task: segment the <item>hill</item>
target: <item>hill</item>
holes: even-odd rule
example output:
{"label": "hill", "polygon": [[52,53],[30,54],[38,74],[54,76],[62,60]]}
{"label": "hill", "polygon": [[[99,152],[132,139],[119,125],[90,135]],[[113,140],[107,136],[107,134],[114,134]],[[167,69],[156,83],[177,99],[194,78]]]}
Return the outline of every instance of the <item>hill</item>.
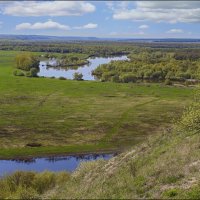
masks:
{"label": "hill", "polygon": [[59,36],[39,35],[26,35],[4,34],[0,34],[0,40],[11,40],[30,41],[70,41],[115,41],[124,42],[151,43],[175,43],[199,43],[200,41],[200,39],[196,38],[197,39],[189,38],[103,38],[95,37],[71,36]]}

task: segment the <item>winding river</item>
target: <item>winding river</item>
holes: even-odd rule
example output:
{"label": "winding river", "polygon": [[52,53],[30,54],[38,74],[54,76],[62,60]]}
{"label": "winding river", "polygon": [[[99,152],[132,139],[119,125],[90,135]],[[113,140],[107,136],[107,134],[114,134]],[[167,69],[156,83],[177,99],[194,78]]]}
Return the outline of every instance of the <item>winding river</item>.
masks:
{"label": "winding river", "polygon": [[69,79],[73,79],[73,75],[75,72],[82,73],[83,75],[83,79],[86,80],[95,80],[95,78],[92,74],[92,71],[102,64],[106,64],[112,61],[121,60],[128,60],[127,56],[125,55],[121,56],[109,57],[101,57],[89,58],[88,60],[89,62],[90,63],[82,66],[80,66],[76,69],[70,69],[58,67],[53,67],[53,65],[56,65],[56,61],[54,60],[49,61],[51,62],[52,67],[48,67],[47,64],[49,63],[48,59],[47,61],[41,61],[39,66],[40,70],[38,74],[38,76],[49,77],[53,77],[57,78],[62,77]]}

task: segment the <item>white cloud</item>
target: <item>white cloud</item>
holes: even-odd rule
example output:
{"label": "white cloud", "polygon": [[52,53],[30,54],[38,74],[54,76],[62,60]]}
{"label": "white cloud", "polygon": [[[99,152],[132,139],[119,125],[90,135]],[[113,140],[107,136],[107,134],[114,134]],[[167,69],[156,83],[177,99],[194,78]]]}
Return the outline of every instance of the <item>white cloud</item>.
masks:
{"label": "white cloud", "polygon": [[83,28],[88,29],[92,29],[97,28],[98,25],[96,24],[90,23],[88,24],[83,26]]}
{"label": "white cloud", "polygon": [[96,7],[92,4],[88,2],[80,1],[20,1],[17,2],[12,2],[12,4],[8,4],[4,6],[2,10],[3,14],[5,14],[15,16],[78,16],[82,15],[86,13],[94,12]]}
{"label": "white cloud", "polygon": [[140,24],[139,29],[145,29],[149,28],[149,26],[144,24],[145,25],[141,25]]}
{"label": "white cloud", "polygon": [[[32,29],[33,30],[50,29],[58,29],[63,30],[80,29],[94,29],[98,27],[98,25],[93,23],[89,23],[85,25],[81,26],[74,27],[70,27],[66,25],[61,24],[57,22],[55,22],[50,19],[46,22],[37,22],[33,24],[29,23],[23,23],[16,25],[16,30]],[[1,22],[0,24],[1,26]]]}
{"label": "white cloud", "polygon": [[185,32],[181,29],[172,29],[168,31],[166,32],[168,33],[181,33]]}
{"label": "white cloud", "polygon": [[58,23],[51,20],[48,21],[43,23],[41,22],[37,22],[33,24],[29,23],[23,23],[16,25],[16,30],[31,29],[57,29],[66,30],[70,30],[70,27],[69,26]]}
{"label": "white cloud", "polygon": [[179,1],[175,2],[163,1],[139,1],[135,2],[135,6],[132,8],[126,8],[118,9],[120,8],[116,5],[114,9],[112,6],[113,16],[113,18],[117,20],[129,20],[142,21],[146,21],[150,20],[155,22],[159,22],[178,23],[178,22],[189,23],[200,22],[200,2],[196,1]]}
{"label": "white cloud", "polygon": [[118,2],[114,1],[110,1],[106,2],[106,5],[109,9],[115,11],[113,10],[119,9],[123,10],[127,9],[130,3],[131,2],[125,1]]}
{"label": "white cloud", "polygon": [[98,24],[90,23],[87,24],[82,26],[79,26],[73,28],[75,29],[94,29],[98,27]]}

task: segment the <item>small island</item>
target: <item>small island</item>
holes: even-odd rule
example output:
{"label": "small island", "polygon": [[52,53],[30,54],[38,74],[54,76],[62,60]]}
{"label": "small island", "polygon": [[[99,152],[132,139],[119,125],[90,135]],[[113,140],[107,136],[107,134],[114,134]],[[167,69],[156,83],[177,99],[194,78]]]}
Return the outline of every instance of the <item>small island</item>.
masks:
{"label": "small island", "polygon": [[87,59],[89,58],[89,55],[85,54],[76,53],[60,54],[50,54],[48,53],[44,55],[44,58],[47,58],[56,61],[56,65],[54,61],[54,64],[53,64],[49,62],[48,66],[51,67],[53,66],[54,67],[70,68],[75,69],[79,67],[77,66],[82,66],[90,63],[89,62]]}

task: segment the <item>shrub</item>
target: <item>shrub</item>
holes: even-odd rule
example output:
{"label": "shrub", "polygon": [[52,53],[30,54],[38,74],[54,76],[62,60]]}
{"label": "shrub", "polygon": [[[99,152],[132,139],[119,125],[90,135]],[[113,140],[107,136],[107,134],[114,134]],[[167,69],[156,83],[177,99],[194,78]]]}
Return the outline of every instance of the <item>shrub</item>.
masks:
{"label": "shrub", "polygon": [[31,77],[37,77],[38,69],[34,68],[32,68],[31,67],[30,72]]}
{"label": "shrub", "polygon": [[14,70],[13,73],[14,76],[25,76],[24,72],[20,70]]}
{"label": "shrub", "polygon": [[79,73],[77,72],[73,74],[73,80],[79,80],[77,81],[83,80],[83,76],[82,73]]}
{"label": "shrub", "polygon": [[132,82],[136,82],[137,79],[135,75],[131,74],[125,74],[121,76],[120,79],[121,81],[125,83]]}
{"label": "shrub", "polygon": [[177,128],[182,132],[182,131],[187,132],[195,132],[200,130],[200,114],[199,109],[200,111],[200,104],[199,102],[195,102],[194,104],[187,108],[187,109],[183,114],[180,120],[177,124]]}
{"label": "shrub", "polygon": [[59,80],[66,80],[66,78],[64,77],[59,77]]}

